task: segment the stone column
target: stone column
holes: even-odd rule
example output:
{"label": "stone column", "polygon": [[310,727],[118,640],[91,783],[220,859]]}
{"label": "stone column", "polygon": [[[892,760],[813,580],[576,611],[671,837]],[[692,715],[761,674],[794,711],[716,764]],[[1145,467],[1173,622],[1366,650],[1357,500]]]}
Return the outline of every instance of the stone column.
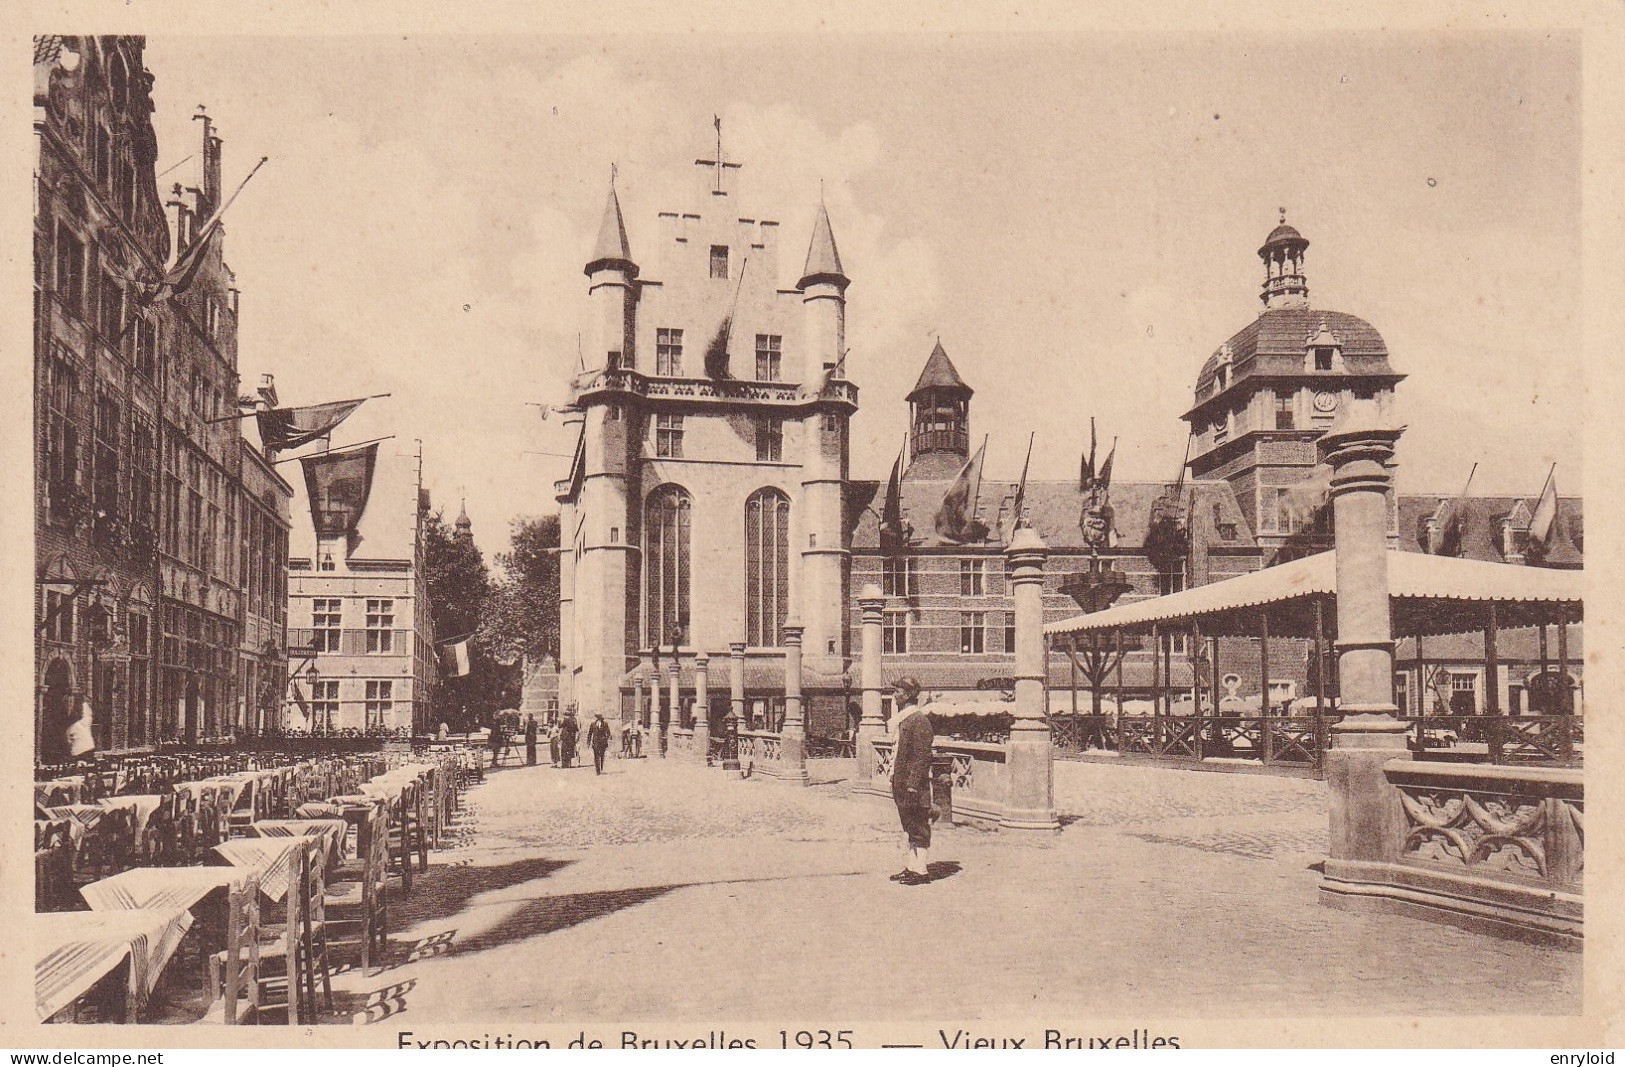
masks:
{"label": "stone column", "polygon": [[1389,467],[1402,429],[1379,426],[1374,410],[1327,435],[1321,443],[1333,472],[1331,479],[1337,587],[1336,601],[1338,670],[1341,720],[1333,726],[1325,770],[1329,799],[1330,855],[1322,888],[1342,875],[1357,878],[1360,865],[1391,861],[1403,834],[1404,818],[1398,793],[1384,776],[1384,763],[1406,756],[1406,738],[1393,701],[1393,653],[1388,572],[1388,515],[1392,477]]}
{"label": "stone column", "polygon": [[785,719],[781,733],[781,778],[806,785],[807,780],[805,747],[806,731],[802,701],[802,644],[804,628],[798,623],[787,622],[783,627],[785,682]]}
{"label": "stone column", "polygon": [[701,767],[708,764],[710,737],[708,681],[708,668],[709,656],[701,650],[695,656],[695,712],[693,732],[693,742],[695,749],[695,760]]}
{"label": "stone column", "polygon": [[645,755],[649,758],[656,758],[663,753],[663,731],[661,723],[661,672],[653,657],[652,651],[645,651],[640,655],[648,678],[649,689],[648,716],[648,731],[645,741]]}
{"label": "stone column", "polygon": [[1015,697],[1010,737],[1006,747],[1006,775],[1008,788],[1000,830],[1059,831],[1053,796],[1052,738],[1045,717],[1045,638],[1043,632],[1043,572],[1048,547],[1034,528],[1017,527],[1005,552],[1009,561],[1015,613]]}
{"label": "stone column", "polygon": [[[745,642],[732,642],[730,646],[730,696],[731,700],[729,729],[737,747],[739,732],[745,728],[745,706],[744,659],[746,646]],[[724,762],[724,768],[730,770],[739,770],[736,746],[733,759]]]}
{"label": "stone column", "polygon": [[867,784],[873,777],[875,762],[873,741],[883,736],[885,728],[881,713],[884,684],[882,666],[882,626],[885,601],[880,588],[871,582],[861,590],[858,602],[861,610],[861,715],[855,747],[858,766],[858,782]]}
{"label": "stone column", "polygon": [[[673,731],[680,727],[680,710],[679,687],[680,664],[675,651],[673,657],[668,666],[668,699],[667,748],[669,748],[669,739]],[[664,747],[662,754],[665,755]]]}

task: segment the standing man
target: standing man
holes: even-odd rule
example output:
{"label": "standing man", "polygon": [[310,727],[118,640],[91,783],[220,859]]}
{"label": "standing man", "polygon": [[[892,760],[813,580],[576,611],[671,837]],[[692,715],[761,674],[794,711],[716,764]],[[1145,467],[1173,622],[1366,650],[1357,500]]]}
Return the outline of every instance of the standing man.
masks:
{"label": "standing man", "polygon": [[595,773],[602,775],[606,754],[610,739],[610,732],[609,725],[600,711],[595,717],[589,727],[587,739],[594,758]]}
{"label": "standing man", "polygon": [[907,836],[908,851],[905,868],[890,879],[911,887],[931,882],[928,866],[928,855],[931,839],[931,802],[930,779],[934,731],[929,718],[919,707],[920,682],[911,677],[897,679],[893,687],[894,700],[898,710],[892,721],[896,744],[892,777],[892,792],[902,827]]}
{"label": "standing man", "polygon": [[537,750],[538,730],[536,721],[533,714],[527,716],[525,728],[526,759],[529,766],[535,766],[537,762]]}
{"label": "standing man", "polygon": [[561,766],[567,768],[571,766],[575,757],[579,727],[576,721],[574,713],[570,712],[566,714],[560,729],[560,754]]}

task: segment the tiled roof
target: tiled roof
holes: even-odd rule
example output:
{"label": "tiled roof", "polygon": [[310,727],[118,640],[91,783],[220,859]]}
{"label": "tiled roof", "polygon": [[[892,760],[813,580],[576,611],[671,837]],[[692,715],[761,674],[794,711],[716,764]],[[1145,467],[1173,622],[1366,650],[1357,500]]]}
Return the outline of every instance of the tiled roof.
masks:
{"label": "tiled roof", "polygon": [[[1087,549],[1079,524],[1084,498],[1075,481],[1028,481],[1024,509],[1027,519],[1053,551],[1082,551]],[[1144,547],[1154,503],[1172,487],[1162,483],[1113,483],[1110,494],[1116,549],[1132,551]],[[1250,530],[1227,483],[1212,481],[1188,482],[1180,495],[1194,502],[1193,522],[1209,530],[1216,513],[1219,522],[1236,526],[1235,539],[1224,543],[1241,549],[1253,546]],[[902,486],[902,509],[905,522],[912,526],[914,547],[942,547],[953,544],[936,536],[935,515],[952,482],[945,480],[905,480]],[[886,488],[883,482],[851,482],[848,491],[848,516],[853,525],[851,545],[856,552],[879,550],[879,516]],[[983,480],[975,516],[990,529],[988,545],[1002,544],[1013,529],[1011,507],[1016,487],[1015,482]]]}
{"label": "tiled roof", "polygon": [[[1526,509],[1533,509],[1538,492],[1528,497],[1490,496],[1472,496],[1465,499],[1467,519],[1461,541],[1460,555],[1466,558],[1503,562],[1500,532],[1502,522],[1521,502]],[[1441,501],[1449,498],[1437,495],[1419,496],[1406,495],[1398,500],[1399,547],[1404,550],[1426,552],[1423,523],[1436,513]],[[1559,501],[1558,517],[1559,533],[1576,549],[1583,547],[1583,500],[1577,497],[1561,497]]]}
{"label": "tiled roof", "polygon": [[911,401],[924,391],[932,389],[957,391],[968,397],[973,395],[973,390],[964,382],[946,353],[939,339],[927,360],[913,389],[906,398]]}
{"label": "tiled roof", "polygon": [[632,260],[623,218],[616,192],[612,184],[593,253],[584,272],[590,274],[603,265],[631,264]]}
{"label": "tiled roof", "polygon": [[[1261,374],[1301,372],[1309,339],[1318,333],[1323,325],[1335,334],[1340,344],[1346,372],[1352,374],[1392,373],[1385,342],[1377,330],[1363,319],[1347,313],[1309,308],[1277,308],[1266,310],[1227,341],[1236,378]],[[1215,352],[1204,364],[1196,381],[1199,394],[1212,379],[1220,358]]]}

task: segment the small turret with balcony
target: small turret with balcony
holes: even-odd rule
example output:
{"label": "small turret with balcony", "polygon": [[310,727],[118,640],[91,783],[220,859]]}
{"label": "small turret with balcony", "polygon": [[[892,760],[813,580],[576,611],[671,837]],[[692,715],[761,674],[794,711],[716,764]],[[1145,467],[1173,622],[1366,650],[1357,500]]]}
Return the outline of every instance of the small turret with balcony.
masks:
{"label": "small turret with balcony", "polygon": [[962,380],[938,339],[914,388],[907,396],[910,407],[910,457],[908,477],[925,480],[953,478],[969,458],[968,407],[974,391]]}

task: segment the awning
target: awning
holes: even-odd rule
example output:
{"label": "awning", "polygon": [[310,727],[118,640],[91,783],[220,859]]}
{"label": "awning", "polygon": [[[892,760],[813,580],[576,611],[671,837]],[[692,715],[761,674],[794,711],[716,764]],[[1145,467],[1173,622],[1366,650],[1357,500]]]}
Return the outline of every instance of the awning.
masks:
{"label": "awning", "polygon": [[[1401,551],[1389,551],[1388,566],[1394,637],[1479,632],[1488,624],[1488,604],[1495,603],[1499,628],[1514,628],[1582,619],[1584,581],[1582,572],[1471,560]],[[1326,604],[1323,614],[1328,634],[1335,634],[1336,553],[1323,552],[1245,575],[1048,624],[1046,635],[1080,635],[1122,630],[1147,633],[1154,623],[1177,629],[1194,624],[1204,636],[1257,637],[1261,616],[1267,613],[1271,636],[1312,638],[1315,634],[1315,601]]]}

